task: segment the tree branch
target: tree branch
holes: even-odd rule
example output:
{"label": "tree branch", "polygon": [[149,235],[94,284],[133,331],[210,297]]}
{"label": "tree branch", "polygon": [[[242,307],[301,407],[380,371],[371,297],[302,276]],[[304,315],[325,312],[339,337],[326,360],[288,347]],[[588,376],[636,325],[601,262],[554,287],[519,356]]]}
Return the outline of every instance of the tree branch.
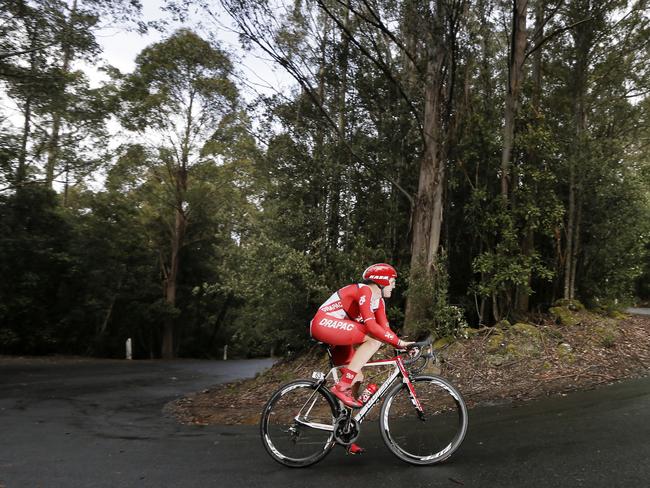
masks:
{"label": "tree branch", "polygon": [[530,49],[526,53],[524,59],[526,59],[537,50],[541,48],[544,44],[554,37],[583,23],[592,20],[592,17],[588,17],[588,18],[581,20],[570,25],[556,30],[551,33],[543,38],[538,42]]}
{"label": "tree branch", "polygon": [[14,56],[19,56],[24,54],[28,54],[34,52],[40,51],[57,44],[57,42],[53,42],[37,47],[20,51],[11,52],[7,53],[0,53],[0,60],[7,59]]}
{"label": "tree branch", "polygon": [[322,0],[316,0],[321,7],[345,34],[355,46],[384,73],[399,91],[401,98],[403,98],[409,107],[412,114],[415,118],[423,141],[425,140],[423,128],[418,112],[410,98],[406,94],[401,84],[393,75],[383,61],[374,57],[371,53],[358,42],[346,26],[330,11]]}

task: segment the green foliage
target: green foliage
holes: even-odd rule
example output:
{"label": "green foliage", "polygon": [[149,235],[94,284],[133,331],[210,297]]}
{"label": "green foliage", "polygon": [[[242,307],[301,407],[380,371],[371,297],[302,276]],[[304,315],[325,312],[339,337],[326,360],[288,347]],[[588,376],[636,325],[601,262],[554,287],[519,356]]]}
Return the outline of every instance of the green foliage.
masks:
{"label": "green foliage", "polygon": [[433,279],[429,279],[426,273],[416,270],[411,270],[408,282],[408,292],[409,306],[421,307],[423,311],[421,315],[427,318],[415,324],[410,324],[409,329],[416,337],[430,331],[435,337],[456,336],[463,336],[463,329],[468,326],[462,309],[449,303],[447,265],[444,253],[436,263],[434,272],[432,273]]}
{"label": "green foliage", "polygon": [[320,284],[312,270],[310,257],[264,235],[249,238],[233,249],[224,259],[222,282],[208,288],[231,296],[241,303],[236,317],[226,332],[226,341],[235,353],[246,355],[266,354],[272,349],[277,352],[283,352],[290,348],[294,350],[303,348],[308,338],[309,321],[313,315],[315,306],[323,301],[328,290]]}
{"label": "green foliage", "polygon": [[[575,297],[606,312],[650,295],[650,160],[647,144],[650,107],[647,44],[648,32],[642,8],[620,17],[621,2],[565,2],[546,23],[544,33],[559,32],[526,59],[506,199],[501,195],[500,178],[508,52],[501,40],[508,36],[510,8],[505,2],[471,2],[456,18],[457,37],[448,47],[443,99],[438,118],[445,125],[440,142],[445,168],[442,252],[431,273],[408,268],[411,258],[412,214],[419,190],[419,169],[426,142],[422,131],[431,31],[422,27],[436,18],[428,3],[392,2],[346,2],[281,2],[278,9],[258,0],[223,2],[241,30],[244,43],[256,44],[299,80],[299,88],[258,98],[245,107],[234,79],[239,67],[219,44],[183,27],[141,51],[132,74],[108,68],[113,82],[92,89],[79,60],[95,62],[99,52],[94,30],[112,19],[127,21],[141,10],[139,1],[79,2],[75,18],[61,2],[36,1],[4,3],[0,18],[0,83],[9,108],[0,119],[0,353],[74,353],[121,357],[126,338],[133,338],[136,357],[157,357],[161,343],[160,324],[174,322],[177,355],[217,357],[227,343],[232,354],[245,356],[301,350],[308,342],[308,325],[318,305],[339,287],[356,281],[368,263],[383,261],[396,265],[400,275],[395,295],[387,304],[392,326],[413,335],[426,331],[445,338],[462,335],[468,323],[498,324],[488,346],[502,356],[519,357],[510,338],[531,330],[513,323],[530,310],[546,311],[563,293],[571,201],[576,204]],[[181,235],[175,303],[163,299],[164,278],[170,267],[173,236]],[[46,191],[40,183],[48,157],[54,154],[61,187]],[[112,149],[104,123],[114,114],[128,143]],[[561,322],[576,323],[572,300],[550,308]],[[192,2],[168,1],[168,10],[189,24]],[[404,324],[406,301],[426,318],[417,324]],[[616,338],[606,330],[600,340],[604,347],[615,345]],[[214,13],[209,2],[201,3],[207,23]],[[54,115],[61,119],[60,133],[54,138]],[[441,2],[450,14],[458,4]],[[185,228],[175,227],[179,213]]]}
{"label": "green foliage", "polygon": [[590,196],[588,205],[590,217],[585,226],[584,261],[583,275],[580,290],[590,305],[603,305],[617,301],[630,304],[634,302],[635,288],[635,280],[642,275],[644,262],[648,259],[647,243],[650,242],[650,211],[647,198],[647,187],[639,181],[634,173],[630,174],[622,167],[617,173],[608,173],[600,172],[599,179],[601,184],[595,187]]}
{"label": "green foliage", "polygon": [[0,200],[0,274],[0,328],[1,334],[0,353],[22,353],[40,354],[52,352],[65,348],[65,338],[57,333],[57,328],[67,311],[60,298],[65,279],[73,264],[73,259],[68,250],[71,229],[57,206],[55,193],[35,186]]}
{"label": "green foliage", "polygon": [[[533,293],[530,280],[531,276],[548,281],[553,278],[553,272],[543,261],[540,253],[534,250],[527,254],[522,253],[520,245],[521,231],[517,225],[516,217],[520,217],[527,227],[537,228],[543,210],[531,203],[526,206],[519,207],[518,215],[505,207],[500,196],[488,203],[485,193],[476,189],[467,207],[467,213],[478,232],[482,234],[488,249],[475,257],[472,262],[472,270],[481,276],[480,281],[475,282],[472,287],[479,296],[488,297],[511,290],[516,287],[528,295]],[[506,303],[506,307],[510,307],[512,303]],[[549,219],[548,213],[543,219]],[[554,223],[557,216],[551,218]],[[506,308],[506,315],[510,309]]]}
{"label": "green foliage", "polygon": [[128,129],[141,131],[151,127],[172,132],[178,127],[177,117],[187,114],[191,117],[199,116],[201,120],[195,124],[217,124],[223,115],[231,110],[237,101],[238,90],[228,77],[232,66],[226,54],[218,48],[188,29],[180,29],[167,39],[146,48],[136,57],[136,71],[130,75],[117,77],[122,83],[121,93],[125,103],[122,120],[123,125]]}

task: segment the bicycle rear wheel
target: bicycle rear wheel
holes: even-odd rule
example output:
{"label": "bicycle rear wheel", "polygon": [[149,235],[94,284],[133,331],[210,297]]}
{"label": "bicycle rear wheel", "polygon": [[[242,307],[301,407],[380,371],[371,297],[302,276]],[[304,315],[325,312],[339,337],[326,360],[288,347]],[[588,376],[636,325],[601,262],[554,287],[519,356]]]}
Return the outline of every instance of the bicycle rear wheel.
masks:
{"label": "bicycle rear wheel", "polygon": [[411,379],[417,398],[423,408],[423,416],[420,415],[413,402],[407,385],[401,382],[389,392],[381,410],[380,425],[382,436],[387,446],[397,457],[409,463],[419,465],[429,465],[439,463],[449,458],[460,446],[467,432],[468,418],[466,406],[459,392],[444,379],[433,376],[419,376]]}
{"label": "bicycle rear wheel", "polygon": [[262,441],[268,453],[278,462],[289,467],[306,467],[323,459],[335,444],[334,429],[337,408],[333,400],[317,382],[308,380],[297,380],[282,387],[271,397],[263,409],[260,426]]}

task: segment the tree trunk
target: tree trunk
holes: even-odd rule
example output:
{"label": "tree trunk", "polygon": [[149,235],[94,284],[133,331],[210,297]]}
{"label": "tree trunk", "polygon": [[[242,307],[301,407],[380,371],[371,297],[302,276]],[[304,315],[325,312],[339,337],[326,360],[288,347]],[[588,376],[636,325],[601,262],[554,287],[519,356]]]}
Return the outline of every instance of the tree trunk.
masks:
{"label": "tree trunk", "polygon": [[[573,299],[575,295],[575,288],[579,241],[579,235],[581,215],[581,200],[582,162],[587,152],[586,141],[587,117],[586,104],[588,60],[593,34],[589,26],[582,24],[573,29],[575,45],[575,58],[573,74],[574,83],[573,87],[576,142],[572,147],[573,151],[569,159],[569,204],[567,224],[567,240],[565,248],[564,289],[564,299]],[[581,11],[580,16],[589,14]]]}
{"label": "tree trunk", "polygon": [[501,164],[501,195],[504,201],[508,201],[509,187],[509,181],[512,152],[514,144],[514,137],[515,121],[518,110],[518,101],[523,73],[523,65],[525,58],[525,52],[527,36],[526,27],[526,20],[528,0],[513,0],[512,29],[508,81],[505,103],[504,126],[504,133]]}
{"label": "tree trunk", "polygon": [[[187,225],[187,217],[185,209],[188,179],[188,171],[190,151],[190,138],[193,126],[193,114],[194,96],[193,92],[190,96],[186,117],[186,124],[184,137],[182,141],[180,159],[173,174],[175,182],[175,209],[174,224],[172,229],[170,263],[165,282],[164,295],[166,303],[171,307],[176,308],[177,283],[181,266],[180,252],[183,246]],[[170,359],[176,356],[174,341],[175,332],[174,327],[175,320],[172,316],[167,316],[163,325],[163,331],[161,353],[162,359]]]}
{"label": "tree trunk", "polygon": [[232,295],[228,294],[223,304],[220,308],[219,312],[216,319],[207,344],[206,351],[211,351],[214,345],[215,340],[219,329],[222,324],[224,318],[230,307],[232,299]]}
{"label": "tree trunk", "polygon": [[[440,112],[440,95],[442,88],[442,74],[445,56],[442,46],[434,46],[427,63],[427,80],[425,90],[424,129],[425,144],[424,153],[420,166],[418,188],[413,211],[411,258],[411,278],[412,284],[418,279],[428,279],[432,277],[440,241],[440,236],[443,214],[443,198],[445,171],[444,159],[440,157],[441,135]],[[405,321],[407,329],[417,322],[425,317],[425,304],[411,297],[407,300]]]}
{"label": "tree trunk", "polygon": [[[20,152],[18,160],[18,166],[16,174],[16,186],[19,190],[25,182],[27,175],[27,163],[28,145],[31,132],[31,123],[33,95],[30,88],[29,94],[26,97],[23,107],[23,116],[24,120]],[[31,22],[26,22],[26,26],[30,42],[30,48],[39,44],[39,32]],[[36,76],[37,68],[37,51],[30,52],[30,76]]]}
{"label": "tree trunk", "polygon": [[[170,264],[167,278],[165,282],[164,297],[167,304],[171,307],[176,307],[176,301],[177,283],[180,266],[180,252],[186,228],[186,219],[182,208],[175,209],[175,220],[171,242],[171,249]],[[163,326],[162,343],[161,354],[163,359],[170,359],[175,356],[174,337],[174,317],[168,316],[165,320]]]}
{"label": "tree trunk", "polygon": [[115,291],[111,298],[109,306],[104,316],[102,323],[99,328],[96,335],[96,342],[100,343],[108,327],[114,308],[115,303],[122,287],[123,280],[126,273],[126,267],[122,266]]}
{"label": "tree trunk", "polygon": [[415,55],[418,49],[418,40],[417,15],[413,6],[410,2],[403,2],[403,11],[401,15],[401,25],[400,29],[404,38],[404,44],[405,50],[401,51],[402,64],[404,68],[406,84],[410,90],[418,85],[418,72],[417,67],[414,62]]}
{"label": "tree trunk", "polygon": [[[533,87],[531,101],[534,111],[534,115],[538,116],[539,114],[541,98],[542,76],[542,49],[540,48],[533,53]],[[535,26],[536,40],[540,40],[544,38],[544,9],[546,4],[545,0],[538,0],[535,9]]]}
{"label": "tree trunk", "polygon": [[22,137],[21,138],[21,147],[18,162],[18,166],[16,174],[16,186],[19,190],[25,182],[27,173],[26,163],[27,157],[27,149],[31,127],[31,106],[32,98],[30,94],[26,99],[23,108],[24,121]]}
{"label": "tree trunk", "polygon": [[572,263],[570,281],[570,294],[569,299],[574,300],[575,298],[575,286],[577,269],[578,259],[580,248],[580,230],[582,215],[582,208],[580,191],[578,192],[577,205],[577,211],[575,231],[572,255]]}
{"label": "tree trunk", "polygon": [[576,185],[575,180],[575,166],[572,160],[570,161],[569,176],[569,197],[567,217],[566,242],[564,255],[565,259],[564,268],[564,287],[563,298],[570,299],[571,295],[571,274],[573,255],[573,237],[575,217],[575,189]]}
{"label": "tree trunk", "polygon": [[[324,123],[316,128],[314,136],[314,146],[313,157],[318,173],[314,174],[311,181],[313,192],[317,201],[315,207],[319,210],[316,224],[317,228],[317,234],[311,241],[315,243],[324,242],[326,248],[328,243],[328,212],[328,206],[329,184],[322,184],[329,181],[329,173],[326,159],[324,154],[325,132]],[[330,20],[328,16],[322,14],[321,18],[323,23],[324,29],[320,45],[320,64],[318,73],[317,98],[322,107],[325,105],[325,85],[327,42],[327,38],[329,34],[329,26]],[[326,266],[326,253],[316,247],[314,250],[320,257],[322,267]]]}
{"label": "tree trunk", "polygon": [[[523,286],[518,286],[517,290],[515,307],[518,312],[522,314],[528,312],[530,301],[530,295],[528,290]],[[534,230],[529,226],[525,231],[525,235],[521,247],[521,251],[524,256],[530,257],[534,249]],[[530,289],[531,283],[531,272],[529,271],[527,275],[527,284]]]}
{"label": "tree trunk", "polygon": [[[53,112],[52,129],[48,142],[47,147],[46,176],[46,185],[52,186],[54,178],[55,169],[59,161],[59,156],[60,152],[59,147],[60,134],[62,121],[62,114],[60,110]],[[68,75],[70,70],[70,66],[72,59],[72,48],[70,39],[64,37],[62,44],[63,55],[61,72],[64,77]],[[74,21],[77,11],[77,0],[74,0],[70,11],[69,24],[69,28],[71,31]]]}
{"label": "tree trunk", "polygon": [[[540,111],[542,76],[541,64],[542,60],[542,49],[537,49],[533,56],[533,68],[532,79],[533,83],[531,101],[534,117],[538,116]],[[528,290],[524,287],[520,286],[517,291],[515,308],[520,314],[524,314],[528,312],[530,305],[530,295]],[[523,256],[530,257],[534,249],[534,229],[528,221],[521,246]],[[544,20],[544,10],[545,2],[542,0],[538,0],[535,9],[535,27],[536,39],[542,39],[544,36],[543,24]],[[526,160],[530,164],[536,167],[538,162],[537,151],[533,148],[528,148],[526,156]],[[532,274],[530,270],[527,273],[526,283],[530,289]]]}
{"label": "tree trunk", "polygon": [[499,308],[499,304],[498,295],[496,291],[492,291],[492,308],[493,316],[495,323],[498,323],[501,319],[501,314]]}
{"label": "tree trunk", "polygon": [[349,38],[347,32],[350,32],[349,2],[345,5],[343,17],[344,28],[341,34],[341,43],[338,88],[337,98],[338,104],[337,110],[338,114],[337,121],[338,141],[337,150],[331,165],[331,177],[330,181],[328,231],[329,248],[333,250],[338,249],[341,232],[341,196],[344,189],[346,172],[348,168],[348,158],[349,152],[346,147],[346,133],[347,129],[346,108],[347,79],[349,48]]}
{"label": "tree trunk", "polygon": [[68,162],[66,160],[64,171],[64,180],[63,203],[63,207],[67,207],[68,205],[69,192],[70,180],[70,167]]}

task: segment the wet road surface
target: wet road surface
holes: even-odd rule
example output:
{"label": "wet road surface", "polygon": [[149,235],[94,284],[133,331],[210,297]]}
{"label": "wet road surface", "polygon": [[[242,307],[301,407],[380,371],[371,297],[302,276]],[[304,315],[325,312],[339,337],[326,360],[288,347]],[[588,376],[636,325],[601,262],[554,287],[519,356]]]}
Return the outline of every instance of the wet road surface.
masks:
{"label": "wet road surface", "polygon": [[496,406],[471,410],[468,434],[463,445],[447,464],[431,467],[413,467],[398,460],[384,446],[375,423],[364,423],[359,443],[368,449],[363,456],[347,456],[339,446],[321,463],[303,470],[288,469],[274,462],[261,447],[257,426],[182,426],[163,414],[162,407],[170,400],[213,384],[254,373],[270,365],[270,361],[101,361],[69,360],[53,363],[38,361],[24,363],[0,360],[0,488],[181,487],[311,487],[354,486],[393,487],[595,487],[646,486],[650,474],[650,378],[632,380],[595,390],[541,400],[518,407]]}

